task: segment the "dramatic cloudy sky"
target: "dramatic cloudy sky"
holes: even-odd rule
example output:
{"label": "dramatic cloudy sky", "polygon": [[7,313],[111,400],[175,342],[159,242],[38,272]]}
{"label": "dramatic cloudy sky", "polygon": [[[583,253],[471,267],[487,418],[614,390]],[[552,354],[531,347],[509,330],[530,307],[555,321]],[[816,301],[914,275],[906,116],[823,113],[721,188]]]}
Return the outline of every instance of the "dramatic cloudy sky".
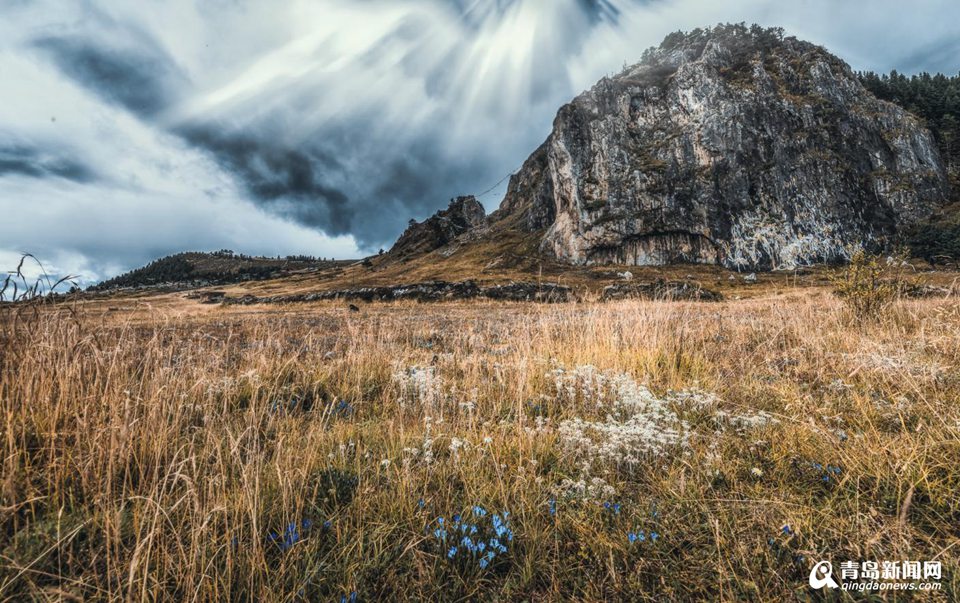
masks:
{"label": "dramatic cloudy sky", "polygon": [[[418,0],[0,0],[0,268],[14,267],[21,251],[34,252],[56,273],[72,273],[89,282],[179,250],[229,248],[251,254],[306,254],[353,258],[390,244],[410,217],[424,218],[457,194],[481,194],[514,169],[546,136],[557,107],[604,75],[614,73],[672,31],[741,20],[785,27],[789,33],[827,46],[858,69],[957,72],[960,68],[960,6],[953,0]],[[481,198],[489,210],[497,206],[504,184]]]}

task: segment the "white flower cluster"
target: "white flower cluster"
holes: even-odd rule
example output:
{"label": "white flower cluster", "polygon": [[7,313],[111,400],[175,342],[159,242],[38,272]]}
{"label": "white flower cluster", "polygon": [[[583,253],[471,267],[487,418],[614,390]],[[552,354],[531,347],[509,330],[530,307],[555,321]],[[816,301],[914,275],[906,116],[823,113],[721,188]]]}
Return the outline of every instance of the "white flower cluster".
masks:
{"label": "white flower cluster", "polygon": [[733,426],[736,430],[745,431],[780,422],[765,411],[759,411],[755,413],[735,414],[727,412],[723,410],[716,410],[716,417],[719,422],[726,422]]}
{"label": "white flower cluster", "polygon": [[449,445],[449,449],[452,455],[457,458],[461,449],[465,449],[469,447],[469,442],[456,437],[452,437]]}
{"label": "white flower cluster", "polygon": [[616,496],[616,489],[601,478],[594,477],[589,480],[581,479],[575,481],[570,479],[565,479],[555,487],[555,493],[558,498],[588,500],[602,500],[611,498]]}
{"label": "white flower cluster", "polygon": [[425,435],[421,447],[405,447],[403,450],[403,463],[404,467],[408,468],[415,463],[419,463],[425,465],[430,465],[434,462],[433,445],[434,440],[427,431]]}
{"label": "white flower cluster", "polygon": [[437,375],[434,367],[410,367],[406,368],[398,368],[394,373],[393,377],[400,390],[400,406],[404,407],[408,402],[428,408],[433,408],[442,399],[442,379]]}
{"label": "white flower cluster", "polygon": [[719,429],[730,426],[739,431],[744,431],[765,426],[769,424],[778,422],[773,416],[764,411],[758,411],[754,413],[733,413],[719,408],[720,400],[715,394],[697,389],[692,389],[676,392],[669,392],[666,397],[668,401],[683,408],[709,412],[713,416]]}
{"label": "white flower cluster", "polygon": [[570,395],[571,383],[578,399],[586,403],[592,403],[607,413],[603,421],[588,421],[578,418],[561,422],[557,432],[565,449],[581,460],[586,470],[596,461],[622,466],[632,466],[651,456],[661,455],[672,449],[686,445],[689,427],[669,406],[670,400],[657,397],[648,389],[623,373],[601,373],[590,367],[580,367],[570,372],[556,371],[552,372],[560,395]]}
{"label": "white flower cluster", "polygon": [[603,401],[608,379],[606,375],[591,365],[583,365],[570,370],[565,370],[561,368],[556,369],[547,374],[547,378],[552,378],[558,398],[563,402],[601,405]]}

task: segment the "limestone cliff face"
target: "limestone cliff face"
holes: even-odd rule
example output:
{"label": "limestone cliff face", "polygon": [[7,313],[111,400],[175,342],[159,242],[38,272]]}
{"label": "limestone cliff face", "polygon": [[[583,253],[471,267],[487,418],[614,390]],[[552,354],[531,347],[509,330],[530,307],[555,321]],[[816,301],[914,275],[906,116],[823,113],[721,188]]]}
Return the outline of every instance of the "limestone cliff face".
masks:
{"label": "limestone cliff face", "polygon": [[655,265],[681,261],[720,264],[733,268],[775,269],[844,258],[851,244],[879,247],[891,241],[901,228],[924,219],[944,202],[948,190],[944,168],[932,135],[912,115],[869,94],[847,65],[818,46],[782,36],[781,31],[723,25],[715,29],[669,36],[659,48],[647,52],[640,63],[600,82],[558,112],[551,135],[512,179],[495,220],[510,220],[515,227],[543,233],[542,248],[569,262]]}

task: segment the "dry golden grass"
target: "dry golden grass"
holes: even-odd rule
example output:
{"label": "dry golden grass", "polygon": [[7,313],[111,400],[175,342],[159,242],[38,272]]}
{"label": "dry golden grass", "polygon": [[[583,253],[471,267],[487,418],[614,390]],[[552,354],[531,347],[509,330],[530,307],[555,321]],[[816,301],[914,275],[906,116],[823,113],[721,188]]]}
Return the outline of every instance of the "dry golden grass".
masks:
{"label": "dry golden grass", "polygon": [[[359,314],[333,303],[278,307],[197,306],[174,296],[108,302],[117,307],[0,308],[0,412],[3,416],[0,506],[0,600],[171,600],[330,601],[356,591],[358,600],[780,600],[807,595],[806,576],[817,559],[938,560],[944,563],[943,591],[915,594],[935,600],[957,600],[960,516],[960,306],[955,299],[897,302],[878,323],[854,322],[838,300],[821,291],[798,290],[788,294],[712,304],[653,302],[555,305],[474,303],[365,305]],[[554,371],[588,365],[644,383],[687,427],[687,443],[648,451],[636,462],[583,458],[557,429],[568,420],[603,421],[610,408],[597,405],[586,382],[558,388]],[[449,558],[433,534],[437,521],[475,506],[508,513],[514,539],[490,567]],[[598,478],[616,490],[590,498],[565,495],[560,483]],[[293,522],[299,539],[282,547],[268,538]],[[774,419],[738,428],[723,415],[757,417],[761,410]],[[639,530],[659,537],[631,544],[626,534]],[[814,464],[840,468],[826,482]],[[667,395],[680,390],[707,403]]]}

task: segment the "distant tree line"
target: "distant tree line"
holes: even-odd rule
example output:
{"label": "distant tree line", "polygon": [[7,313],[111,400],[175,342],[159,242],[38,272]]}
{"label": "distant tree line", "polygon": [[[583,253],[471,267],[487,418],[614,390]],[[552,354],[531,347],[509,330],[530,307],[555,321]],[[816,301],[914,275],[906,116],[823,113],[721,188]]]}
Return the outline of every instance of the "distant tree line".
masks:
{"label": "distant tree line", "polygon": [[119,288],[147,287],[170,284],[195,284],[201,282],[218,285],[253,280],[262,280],[274,277],[283,272],[286,263],[325,264],[327,260],[307,255],[291,255],[285,257],[267,258],[234,253],[232,250],[224,249],[209,253],[195,252],[185,252],[157,259],[144,266],[92,286],[90,290],[101,291]]}
{"label": "distant tree line", "polygon": [[177,282],[191,279],[195,266],[186,258],[186,254],[178,254],[155,260],[144,266],[133,270],[90,287],[90,290],[105,290],[126,287],[149,286],[172,282]]}

